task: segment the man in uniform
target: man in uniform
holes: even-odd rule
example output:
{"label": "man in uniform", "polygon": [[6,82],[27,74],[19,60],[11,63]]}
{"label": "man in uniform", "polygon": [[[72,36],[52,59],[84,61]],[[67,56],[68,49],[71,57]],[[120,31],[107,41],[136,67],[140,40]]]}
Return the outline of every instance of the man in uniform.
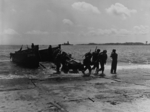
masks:
{"label": "man in uniform", "polygon": [[99,67],[100,59],[99,54],[100,56],[100,49],[98,49],[94,52],[93,52],[92,56],[92,60],[93,68],[91,69],[95,69],[96,68],[95,76],[97,74],[98,74]]}
{"label": "man in uniform", "polygon": [[34,43],[32,43],[31,46],[32,50],[34,47]]}
{"label": "man in uniform", "polygon": [[85,59],[83,61],[83,65],[85,66],[83,72],[82,70],[83,74],[85,74],[84,71],[86,71],[88,68],[89,72],[89,76],[88,74],[89,77],[91,73],[91,60],[92,56],[91,52],[89,52],[85,54]]}
{"label": "man in uniform", "polygon": [[110,70],[111,74],[116,74],[117,64],[117,62],[118,54],[117,54],[115,49],[113,49],[110,57],[112,58],[111,68],[111,72]]}
{"label": "man in uniform", "polygon": [[71,56],[67,53],[66,52],[62,52],[61,56],[60,59],[61,57],[61,62],[62,66],[61,71],[65,72],[63,73],[68,73],[69,72],[69,68],[68,65],[70,61],[70,59],[73,57],[69,57]]}
{"label": "man in uniform", "polygon": [[102,77],[104,74],[104,65],[106,64],[107,58],[107,52],[108,51],[104,50],[103,51],[100,55],[100,61],[101,69],[97,70],[100,71],[102,71],[102,75],[101,73]]}
{"label": "man in uniform", "polygon": [[58,51],[54,58],[54,62],[56,66],[56,69],[57,73],[60,73],[61,61],[61,51]]}
{"label": "man in uniform", "polygon": [[96,51],[92,53],[92,61],[93,65],[94,65],[92,69],[96,69],[94,68],[99,69],[99,64],[100,58],[99,60],[100,49],[97,49]]}

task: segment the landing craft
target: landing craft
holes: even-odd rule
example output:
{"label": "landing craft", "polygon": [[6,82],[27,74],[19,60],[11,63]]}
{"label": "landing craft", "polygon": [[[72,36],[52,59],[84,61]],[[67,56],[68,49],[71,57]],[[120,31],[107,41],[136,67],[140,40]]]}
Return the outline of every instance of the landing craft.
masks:
{"label": "landing craft", "polygon": [[30,68],[37,68],[40,66],[38,65],[42,65],[38,62],[53,62],[53,54],[56,50],[61,48],[60,44],[58,47],[53,47],[53,48],[50,46],[46,49],[39,50],[39,46],[37,45],[33,46],[35,45],[32,45],[32,48],[28,48],[24,50],[23,51],[21,46],[20,50],[13,52],[15,53],[10,53],[10,57],[12,61],[13,62],[20,66]]}
{"label": "landing craft", "polygon": [[32,48],[29,48],[25,50],[20,49],[19,51],[15,51],[15,53],[10,53],[10,57],[12,60],[12,62],[16,63],[18,65],[29,68],[38,68],[39,66],[39,58],[38,51],[39,47],[38,46],[34,46],[34,48],[30,49]]}

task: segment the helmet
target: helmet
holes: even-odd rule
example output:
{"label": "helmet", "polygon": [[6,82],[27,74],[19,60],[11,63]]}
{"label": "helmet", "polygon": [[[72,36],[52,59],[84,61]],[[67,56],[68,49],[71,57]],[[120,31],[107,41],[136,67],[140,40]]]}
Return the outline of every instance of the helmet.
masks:
{"label": "helmet", "polygon": [[97,49],[97,52],[100,52],[100,49]]}
{"label": "helmet", "polygon": [[111,50],[114,52],[116,52],[116,49]]}
{"label": "helmet", "polygon": [[107,53],[107,50],[103,50],[103,53]]}

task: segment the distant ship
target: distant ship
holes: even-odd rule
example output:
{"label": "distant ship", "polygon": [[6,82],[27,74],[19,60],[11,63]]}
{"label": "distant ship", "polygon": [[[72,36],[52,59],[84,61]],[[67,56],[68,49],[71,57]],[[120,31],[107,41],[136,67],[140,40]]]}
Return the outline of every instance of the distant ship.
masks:
{"label": "distant ship", "polygon": [[63,43],[62,45],[72,45],[74,44],[70,44],[68,40],[67,43]]}

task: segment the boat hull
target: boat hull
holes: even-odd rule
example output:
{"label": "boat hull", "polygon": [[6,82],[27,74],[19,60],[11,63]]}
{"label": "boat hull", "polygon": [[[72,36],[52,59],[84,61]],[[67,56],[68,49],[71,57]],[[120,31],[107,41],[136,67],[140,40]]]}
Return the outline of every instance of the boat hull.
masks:
{"label": "boat hull", "polygon": [[55,54],[56,52],[61,50],[59,46],[57,47],[52,47],[54,48],[50,47],[52,48],[42,49],[38,51],[39,52],[40,62],[53,62],[55,57]]}
{"label": "boat hull", "polygon": [[18,51],[14,53],[10,53],[10,56],[12,60],[12,62],[16,63],[17,65],[29,68],[38,68],[39,66],[39,57],[38,56],[34,51],[30,50],[27,50],[23,51]]}
{"label": "boat hull", "polygon": [[51,61],[51,52],[50,54],[49,49],[41,49],[43,50],[39,50],[40,63],[41,62],[47,62]]}

